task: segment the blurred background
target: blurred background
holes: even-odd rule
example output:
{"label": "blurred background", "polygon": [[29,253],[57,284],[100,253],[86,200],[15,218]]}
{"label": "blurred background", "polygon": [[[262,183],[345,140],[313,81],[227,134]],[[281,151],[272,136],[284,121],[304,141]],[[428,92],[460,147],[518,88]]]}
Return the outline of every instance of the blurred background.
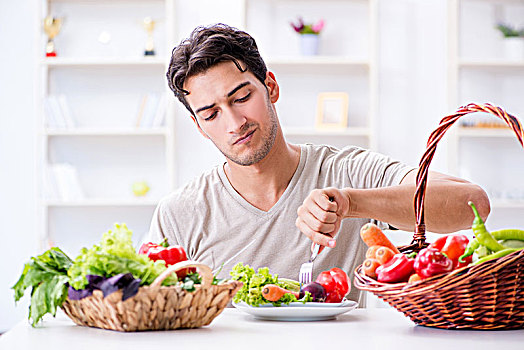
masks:
{"label": "blurred background", "polygon": [[[524,0],[198,0],[190,1],[173,0],[7,0],[0,4],[0,47],[3,51],[0,68],[0,234],[4,243],[0,260],[0,333],[27,317],[28,297],[15,307],[11,288],[28,259],[55,244],[74,258],[81,247],[93,245],[116,222],[126,222],[137,243],[146,232],[158,200],[205,170],[224,161],[220,153],[197,132],[186,111],[167,88],[165,74],[171,50],[197,26],[221,22],[246,30],[254,37],[267,64],[280,84],[281,96],[276,108],[288,141],[322,143],[341,147],[352,144],[370,148],[416,167],[425,149],[426,141],[441,119],[468,102],[489,103],[501,106],[522,120],[524,112]],[[514,134],[494,117],[478,114],[462,118],[442,139],[430,169],[460,176],[483,185],[492,200],[492,212],[487,222],[488,228],[523,227],[524,213],[524,156]],[[396,232],[393,237],[399,242],[410,241],[410,233]]]}

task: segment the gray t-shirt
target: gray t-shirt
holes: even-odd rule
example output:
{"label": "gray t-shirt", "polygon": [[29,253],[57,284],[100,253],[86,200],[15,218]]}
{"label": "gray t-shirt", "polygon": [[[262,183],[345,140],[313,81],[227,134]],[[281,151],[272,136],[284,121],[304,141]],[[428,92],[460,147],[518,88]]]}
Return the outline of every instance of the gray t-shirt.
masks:
{"label": "gray t-shirt", "polygon": [[[236,192],[225,175],[223,165],[217,166],[161,200],[154,214],[148,239],[156,243],[167,237],[170,244],[179,244],[185,248],[189,258],[206,264],[215,270],[225,263],[218,277],[227,278],[234,264],[241,262],[255,268],[268,267],[271,273],[297,280],[300,265],[309,260],[311,242],[295,225],[297,209],[313,189],[329,187],[372,188],[397,185],[412,168],[379,154],[357,147],[348,147],[338,150],[330,146],[300,145],[301,151],[299,164],[287,188],[276,204],[267,213],[251,205]],[[360,227],[371,220],[350,218],[343,220],[335,249],[326,248],[314,262],[313,278],[323,271],[338,266],[346,271],[352,282],[354,269],[364,260],[366,248],[359,235]],[[348,298],[358,301],[360,292],[353,287]],[[247,249],[234,258],[234,256],[249,244]]]}

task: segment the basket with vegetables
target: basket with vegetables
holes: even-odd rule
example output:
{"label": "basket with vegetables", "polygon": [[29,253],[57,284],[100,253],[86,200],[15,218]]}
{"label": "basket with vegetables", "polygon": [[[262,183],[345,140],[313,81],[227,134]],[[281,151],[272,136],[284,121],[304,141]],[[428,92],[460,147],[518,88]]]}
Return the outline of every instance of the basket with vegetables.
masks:
{"label": "basket with vegetables", "polygon": [[[429,137],[426,150],[419,165],[414,203],[416,222],[414,237],[410,245],[396,248],[378,228],[370,223],[362,227],[361,236],[369,247],[365,261],[355,271],[354,283],[356,287],[373,293],[410,318],[415,324],[448,329],[524,329],[523,269],[524,265],[524,230],[508,229],[488,232],[473,203],[468,203],[476,215],[472,227],[475,238],[470,241],[463,235],[447,235],[430,244],[425,242],[424,203],[428,170],[438,142],[453,123],[464,115],[477,112],[486,112],[504,120],[515,133],[522,147],[524,135],[521,123],[513,116],[508,114],[501,108],[486,104],[469,104],[458,109],[455,114],[443,118],[438,127]],[[476,260],[472,260],[474,252]]]}
{"label": "basket with vegetables", "polygon": [[34,327],[46,313],[51,313],[54,317],[59,306],[78,325],[121,331],[164,330],[182,328],[194,328],[208,325],[223,310],[243,283],[236,281],[220,281],[213,277],[211,270],[208,266],[188,260],[184,249],[179,246],[167,247],[151,243],[144,243],[137,254],[132,243],[132,233],[124,224],[120,225],[116,224],[114,228],[103,234],[101,243],[89,249],[83,248],[79,256],[73,260],[57,247],[51,248],[39,256],[34,257],[26,264],[18,281],[13,287],[16,301],[23,297],[25,290],[31,286],[31,300],[28,318]]}

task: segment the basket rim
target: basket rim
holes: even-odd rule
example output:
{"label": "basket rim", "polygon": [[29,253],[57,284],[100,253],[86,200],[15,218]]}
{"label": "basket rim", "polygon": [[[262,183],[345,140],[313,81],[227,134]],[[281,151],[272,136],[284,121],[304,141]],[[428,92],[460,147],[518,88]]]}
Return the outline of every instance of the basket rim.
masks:
{"label": "basket rim", "polygon": [[[401,291],[403,296],[408,296],[426,291],[434,290],[446,284],[452,283],[453,279],[461,275],[461,283],[465,283],[475,275],[486,271],[487,270],[497,271],[502,269],[506,266],[519,258],[524,260],[524,248],[505,256],[487,261],[480,264],[467,266],[454,270],[447,274],[443,275],[438,275],[419,281],[412,283],[405,282],[395,283],[387,283],[379,282],[367,276],[362,273],[362,263],[354,271],[354,284],[357,289],[375,292],[382,292],[386,293],[396,291]],[[493,265],[496,265],[496,269],[492,269]]]}
{"label": "basket rim", "polygon": [[151,284],[151,287],[160,286],[165,279],[170,275],[182,269],[187,268],[193,267],[197,269],[201,275],[202,281],[201,286],[204,288],[209,288],[212,284],[213,279],[213,275],[210,267],[202,263],[195,261],[189,260],[185,260],[168,266],[166,270],[161,273]]}
{"label": "basket rim", "polygon": [[[139,287],[139,291],[142,289],[170,290],[184,291],[186,293],[193,293],[200,289],[212,289],[214,285],[217,289],[234,288],[240,287],[243,283],[240,281],[229,279],[231,280],[224,280],[219,284],[213,285],[206,287],[201,284],[195,284],[194,286],[195,290],[190,292],[183,289],[179,283],[172,285],[167,286],[163,285],[154,286],[152,285],[143,285]],[[81,299],[70,299],[66,295],[66,300],[70,302],[81,302],[90,298],[96,293],[103,293],[101,290],[95,289],[92,294],[88,296]],[[119,289],[103,298],[104,299],[116,293],[122,293],[122,289]],[[136,294],[131,297],[125,300],[126,301],[134,297]]]}

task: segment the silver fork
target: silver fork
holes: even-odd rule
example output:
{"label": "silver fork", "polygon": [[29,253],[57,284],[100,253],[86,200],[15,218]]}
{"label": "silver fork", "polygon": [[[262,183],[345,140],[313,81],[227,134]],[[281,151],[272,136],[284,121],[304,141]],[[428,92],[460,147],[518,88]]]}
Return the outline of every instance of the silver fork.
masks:
{"label": "silver fork", "polygon": [[[311,283],[312,279],[313,267],[313,262],[316,258],[318,254],[320,249],[320,245],[316,243],[314,245],[312,254],[308,262],[302,264],[299,273],[299,281],[301,285],[301,286],[305,284]],[[329,201],[332,202],[334,201],[334,197],[329,197]]]}
{"label": "silver fork", "polygon": [[311,283],[312,279],[313,267],[313,263],[319,253],[320,245],[315,243],[314,245],[312,254],[308,262],[302,264],[300,268],[299,275],[299,281],[301,285],[307,284]]}

